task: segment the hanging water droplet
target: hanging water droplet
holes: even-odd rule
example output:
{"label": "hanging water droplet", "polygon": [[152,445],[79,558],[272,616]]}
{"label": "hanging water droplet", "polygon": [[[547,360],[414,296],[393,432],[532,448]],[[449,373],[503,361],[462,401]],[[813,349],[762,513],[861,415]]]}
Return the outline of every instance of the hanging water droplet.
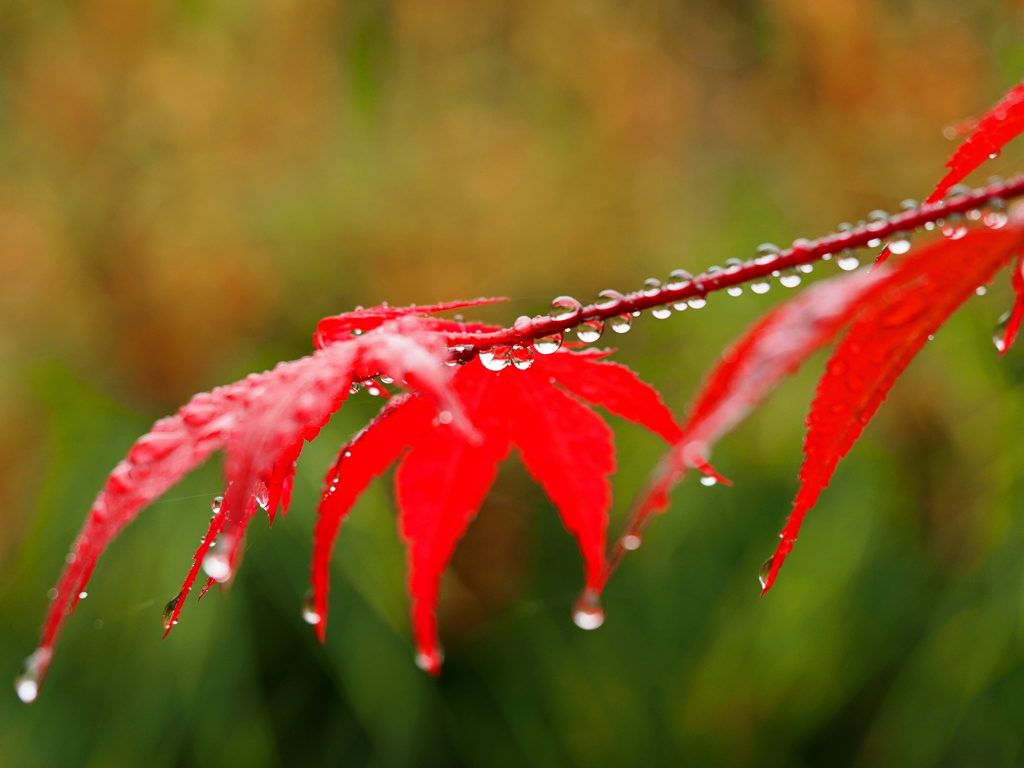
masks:
{"label": "hanging water droplet", "polygon": [[575,318],[582,310],[582,305],[578,300],[570,296],[559,296],[552,301],[551,308],[551,317],[556,320],[561,321],[566,321]]}
{"label": "hanging water droplet", "polygon": [[908,211],[916,209],[919,207],[919,202],[912,198],[907,198],[900,202],[899,206],[902,211]]}
{"label": "hanging water droplet", "polygon": [[608,322],[614,332],[621,334],[628,332],[630,330],[632,319],[629,314],[623,314],[621,315],[613,316]]}
{"label": "hanging water droplet", "polygon": [[763,590],[767,587],[769,578],[773,564],[774,556],[767,559],[762,565],[759,572],[759,582]]}
{"label": "hanging water droplet", "polygon": [[634,533],[630,533],[623,536],[621,540],[621,545],[623,549],[631,551],[637,550],[642,544],[642,539],[640,535]]}
{"label": "hanging water droplet", "polygon": [[976,295],[980,296],[984,296],[987,292],[987,288],[984,286],[978,286],[975,291]]}
{"label": "hanging water droplet", "polygon": [[551,354],[557,351],[561,346],[563,338],[563,334],[560,332],[537,338],[533,342],[534,349],[540,354]]}
{"label": "hanging water droplet", "polygon": [[479,353],[479,358],[483,366],[491,371],[498,372],[507,367],[510,364],[507,347],[502,349],[494,350],[494,349],[483,351]]}
{"label": "hanging water droplet", "polygon": [[20,673],[14,682],[14,688],[19,699],[24,703],[29,704],[35,701],[38,695],[41,672],[48,662],[51,652],[43,648],[39,648],[25,659]]}
{"label": "hanging water droplet", "polygon": [[605,615],[599,596],[591,590],[585,590],[575,604],[573,611],[573,621],[580,628],[586,630],[593,630],[598,628],[604,623]]}
{"label": "hanging water droplet", "polygon": [[597,302],[596,306],[600,309],[609,309],[616,306],[622,302],[625,297],[617,290],[607,289],[599,292],[598,296],[601,301]]}
{"label": "hanging water droplet", "polygon": [[232,574],[230,563],[226,554],[219,552],[210,552],[204,557],[202,565],[203,569],[209,577],[220,583],[224,583],[230,579]]}
{"label": "hanging water droplet", "polygon": [[360,389],[360,385],[354,381],[349,388],[349,394],[354,395],[358,393]]}
{"label": "hanging water droplet", "polygon": [[943,235],[950,239],[955,240],[963,238],[967,233],[967,228],[962,215],[957,213],[953,213],[944,219],[941,230]]}
{"label": "hanging water droplet", "polygon": [[846,249],[841,252],[836,260],[836,262],[840,269],[844,271],[852,271],[857,269],[860,265],[859,259],[855,251],[851,249]]}
{"label": "hanging water droplet", "polygon": [[737,297],[742,295],[743,290],[742,286],[738,285],[727,287],[726,291],[729,296],[733,297]]}
{"label": "hanging water droplet", "polygon": [[761,278],[756,278],[749,283],[751,291],[758,295],[767,293],[770,289],[771,285],[769,280],[766,276]]}
{"label": "hanging water droplet", "polygon": [[781,271],[779,278],[780,284],[788,288],[793,288],[799,286],[802,279],[800,274],[794,268],[791,268]]}
{"label": "hanging water droplet", "polygon": [[528,370],[533,364],[533,348],[529,346],[514,345],[511,350],[509,356],[513,366],[519,370]]}
{"label": "hanging water droplet", "polygon": [[177,623],[173,618],[174,612],[183,596],[183,592],[178,592],[165,606],[162,613],[162,623],[165,631],[170,629],[173,625]]}
{"label": "hanging water droplet", "polygon": [[321,622],[322,618],[319,612],[315,609],[314,597],[312,591],[308,591],[304,598],[302,605],[302,619],[308,624],[316,626]]}
{"label": "hanging water droplet", "polygon": [[882,242],[881,239],[876,237],[877,238],[872,238],[867,241],[867,246],[871,248],[875,248],[881,245]]}
{"label": "hanging water droplet", "polygon": [[890,252],[897,255],[901,255],[906,253],[911,249],[911,244],[908,233],[904,232],[896,232],[888,242],[887,247]]}
{"label": "hanging water droplet", "polygon": [[710,487],[715,486],[718,482],[717,478],[711,475],[703,475],[700,479],[701,484],[706,487]]}
{"label": "hanging water droplet", "polygon": [[576,333],[579,340],[588,343],[594,343],[600,339],[604,330],[604,321],[596,318],[592,318],[583,321],[577,328]]}
{"label": "hanging water droplet", "polygon": [[671,316],[671,308],[666,305],[659,305],[651,309],[651,314],[658,319],[666,319]]}
{"label": "hanging water droplet", "polygon": [[687,305],[692,309],[700,309],[706,306],[707,302],[705,297],[697,296],[687,300]]}
{"label": "hanging water droplet", "polygon": [[656,278],[649,278],[644,281],[644,286],[643,295],[649,297],[656,296],[660,293],[661,287],[661,282]]}
{"label": "hanging water droplet", "polygon": [[1005,226],[1008,221],[1008,216],[1006,212],[1007,204],[1005,200],[1001,198],[996,197],[988,199],[988,207],[983,217],[983,223],[988,227],[992,229],[999,229]]}
{"label": "hanging water droplet", "polygon": [[993,333],[993,342],[998,352],[1002,354],[1006,348],[1005,340],[1006,332],[1012,312],[1006,312],[999,317]]}
{"label": "hanging water droplet", "polygon": [[676,290],[683,287],[688,283],[692,281],[692,274],[686,270],[682,269],[677,269],[670,272],[667,287],[672,290]]}

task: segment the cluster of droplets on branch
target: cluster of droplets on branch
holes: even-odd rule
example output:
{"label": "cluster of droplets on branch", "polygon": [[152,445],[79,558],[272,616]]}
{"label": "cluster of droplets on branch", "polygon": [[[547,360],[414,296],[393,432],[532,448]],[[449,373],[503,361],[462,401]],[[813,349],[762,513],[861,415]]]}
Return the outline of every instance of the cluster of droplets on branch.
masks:
{"label": "cluster of droplets on branch", "polygon": [[549,354],[559,350],[567,334],[574,330],[579,341],[590,344],[599,341],[607,327],[619,334],[628,332],[634,319],[647,309],[657,319],[666,319],[674,312],[705,307],[708,294],[723,290],[730,296],[741,296],[745,285],[756,295],[770,291],[772,278],[788,289],[799,286],[803,276],[813,270],[813,262],[833,260],[842,271],[853,271],[861,265],[857,249],[883,247],[882,256],[907,253],[914,232],[938,230],[950,240],[964,237],[969,222],[979,222],[995,230],[1007,224],[1007,202],[1024,194],[1024,174],[1006,181],[993,177],[987,186],[975,190],[963,185],[953,186],[942,201],[921,205],[909,199],[900,204],[901,212],[893,215],[877,209],[855,225],[844,223],[832,234],[815,240],[797,239],[786,250],[768,242],[758,246],[754,260],[731,259],[696,276],[682,270],[674,270],[665,283],[651,277],[641,290],[625,295],[613,290],[601,291],[597,302],[586,306],[570,295],[554,299],[549,316],[519,317],[510,328],[487,332],[461,332],[445,334],[451,353],[450,365],[467,362],[478,355],[486,368],[497,372],[510,365],[523,369],[531,367],[534,353]]}

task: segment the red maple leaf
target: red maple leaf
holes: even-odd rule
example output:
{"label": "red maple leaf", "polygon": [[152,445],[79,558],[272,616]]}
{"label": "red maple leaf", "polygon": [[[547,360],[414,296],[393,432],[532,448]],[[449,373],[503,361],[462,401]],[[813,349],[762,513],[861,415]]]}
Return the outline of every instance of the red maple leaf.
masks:
{"label": "red maple leaf", "polygon": [[[375,421],[342,448],[325,484],[315,537],[312,581],[314,598],[308,615],[322,640],[326,627],[328,567],[335,536],[359,493],[408,447],[395,478],[402,536],[408,546],[409,586],[418,664],[436,675],[442,659],[437,642],[436,611],[440,578],[453,551],[495,480],[498,465],[515,446],[528,472],[539,482],[557,509],[567,530],[575,536],[584,559],[586,589],[595,595],[605,568],[605,539],[611,495],[608,478],[616,468],[611,430],[578,397],[649,429],[671,443],[680,438],[679,428],[656,392],[625,367],[601,359],[606,352],[562,350],[538,357],[524,370],[511,365],[496,373],[476,360],[458,370],[451,385],[482,439],[474,445],[442,420],[434,420],[419,398],[409,397],[389,401]],[[598,626],[602,617],[596,604],[578,605],[576,620],[582,626]]]}

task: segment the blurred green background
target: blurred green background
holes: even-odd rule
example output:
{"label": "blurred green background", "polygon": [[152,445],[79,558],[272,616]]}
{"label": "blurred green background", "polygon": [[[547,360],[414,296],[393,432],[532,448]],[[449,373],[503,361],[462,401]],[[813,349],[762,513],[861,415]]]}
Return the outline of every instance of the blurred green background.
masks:
{"label": "blurred green background", "polygon": [[[1024,4],[1007,0],[681,0],[395,0],[0,0],[0,668],[12,680],[30,650],[65,553],[105,475],[154,419],[173,410],[191,394],[308,352],[315,320],[362,304],[428,302],[502,294],[512,301],[474,314],[504,324],[565,292],[587,301],[603,288],[636,289],[644,278],[750,256],[757,243],[813,236],[930,189],[952,147],[941,128],[985,109],[1024,73]],[[574,628],[569,613],[581,580],[578,555],[550,505],[515,460],[509,463],[446,576],[440,618],[448,662],[438,681],[413,666],[391,484],[375,483],[353,514],[336,550],[328,642],[321,648],[301,618],[316,494],[333,450],[375,412],[373,397],[354,397],[300,462],[294,510],[271,530],[254,525],[245,562],[231,591],[189,605],[169,641],[161,643],[160,609],[178,589],[221,483],[213,461],[153,506],[109,549],[63,639],[45,689],[33,707],[0,695],[0,766],[1011,766],[1024,764],[1024,360],[1019,349],[998,362],[989,336],[1011,298],[1003,279],[956,317],[914,363],[823,496],[772,594],[759,600],[757,576],[795,491],[803,423],[820,355],[715,453],[735,488],[685,486],[608,588],[606,626],[593,633]],[[658,387],[678,413],[725,343],[787,291],[777,285],[767,296],[713,297],[705,310],[637,322],[616,356]],[[655,438],[617,421],[621,470],[615,481],[617,520],[662,449]],[[1020,171],[1022,150],[1012,146],[989,172]]]}

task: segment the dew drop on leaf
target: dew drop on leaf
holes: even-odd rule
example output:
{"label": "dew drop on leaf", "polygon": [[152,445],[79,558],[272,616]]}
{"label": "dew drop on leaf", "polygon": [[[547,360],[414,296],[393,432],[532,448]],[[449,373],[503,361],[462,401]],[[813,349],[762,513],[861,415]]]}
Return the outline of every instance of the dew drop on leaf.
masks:
{"label": "dew drop on leaf", "polygon": [[575,604],[573,611],[573,622],[582,629],[591,630],[599,628],[604,622],[605,614],[598,594],[590,590],[585,590]]}
{"label": "dew drop on leaf", "polygon": [[509,354],[509,358],[516,369],[523,370],[529,369],[533,364],[533,350],[531,346],[514,345]]}
{"label": "dew drop on leaf", "polygon": [[587,343],[594,343],[600,339],[604,330],[604,322],[599,319],[589,319],[583,321],[581,325],[577,328],[576,333],[580,341]]}
{"label": "dew drop on leaf", "polygon": [[165,606],[162,613],[162,623],[165,630],[169,630],[173,624],[178,623],[172,619],[174,612],[182,597],[183,592],[178,592]]}
{"label": "dew drop on leaf", "polygon": [[763,589],[767,587],[768,580],[772,567],[774,559],[774,556],[767,559],[762,565],[759,572],[759,581],[762,588]]}
{"label": "dew drop on leaf", "polygon": [[537,338],[533,342],[534,349],[540,354],[551,354],[555,352],[561,347],[563,336],[561,332]]}
{"label": "dew drop on leaf", "polygon": [[1008,311],[999,317],[993,333],[993,342],[998,352],[1001,354],[1005,351],[1005,335],[1012,313]]}
{"label": "dew drop on leaf", "polygon": [[613,331],[620,334],[625,333],[629,331],[633,320],[629,314],[621,314],[613,317],[609,319],[609,323]]}
{"label": "dew drop on leaf", "polygon": [[302,618],[306,623],[314,626],[319,624],[322,618],[314,606],[314,598],[311,591],[305,595],[302,605]]}
{"label": "dew drop on leaf", "polygon": [[556,320],[560,321],[569,320],[577,316],[582,310],[582,305],[578,300],[570,296],[559,296],[552,301],[551,308],[551,317]]}

